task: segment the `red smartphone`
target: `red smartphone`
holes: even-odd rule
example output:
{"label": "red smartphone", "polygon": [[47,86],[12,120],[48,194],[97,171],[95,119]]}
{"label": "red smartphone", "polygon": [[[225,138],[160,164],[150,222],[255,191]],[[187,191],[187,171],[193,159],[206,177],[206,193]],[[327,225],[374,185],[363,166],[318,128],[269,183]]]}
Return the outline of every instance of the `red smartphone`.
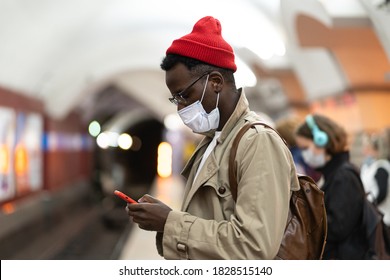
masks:
{"label": "red smartphone", "polygon": [[120,191],[116,190],[114,192],[115,196],[116,195],[125,201],[132,204],[137,203],[138,203],[138,202],[134,200],[127,195]]}

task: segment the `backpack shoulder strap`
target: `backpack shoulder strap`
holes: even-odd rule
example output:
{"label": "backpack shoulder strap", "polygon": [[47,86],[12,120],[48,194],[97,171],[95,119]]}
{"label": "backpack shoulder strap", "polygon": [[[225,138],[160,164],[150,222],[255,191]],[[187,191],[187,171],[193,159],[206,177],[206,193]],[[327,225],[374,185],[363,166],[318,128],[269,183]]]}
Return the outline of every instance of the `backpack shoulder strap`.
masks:
{"label": "backpack shoulder strap", "polygon": [[229,164],[228,168],[229,174],[229,182],[233,199],[234,199],[235,202],[237,199],[237,179],[235,170],[236,170],[235,162],[235,158],[237,153],[238,145],[243,135],[251,128],[256,126],[257,125],[263,125],[263,126],[271,129],[277,133],[281,138],[287,146],[286,142],[277,131],[267,124],[263,122],[259,121],[255,121],[253,122],[249,122],[244,125],[239,131],[235,137],[230,151],[229,160]]}
{"label": "backpack shoulder strap", "polygon": [[366,196],[367,196],[366,191],[365,193],[364,185],[362,181],[358,170],[357,167],[348,162],[345,163],[344,162],[342,166],[346,169],[352,172],[357,180],[358,180],[359,184],[359,190],[362,191],[363,195]]}

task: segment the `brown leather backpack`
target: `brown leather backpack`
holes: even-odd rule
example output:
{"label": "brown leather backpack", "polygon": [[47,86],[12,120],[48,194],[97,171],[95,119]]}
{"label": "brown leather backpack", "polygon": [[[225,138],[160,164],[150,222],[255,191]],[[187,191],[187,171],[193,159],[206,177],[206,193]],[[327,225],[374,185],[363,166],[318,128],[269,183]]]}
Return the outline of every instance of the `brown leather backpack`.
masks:
{"label": "brown leather backpack", "polygon": [[[327,223],[326,212],[324,202],[324,193],[318,187],[312,178],[308,176],[298,174],[298,179],[300,186],[299,191],[293,191],[290,200],[288,219],[280,248],[278,253],[275,259],[291,259],[295,260],[314,259],[322,259],[327,235]],[[237,199],[237,185],[235,159],[239,142],[245,132],[256,125],[262,125],[275,131],[272,127],[262,122],[252,122],[247,124],[242,127],[235,138],[230,152],[229,165],[229,178],[231,190],[234,201]]]}

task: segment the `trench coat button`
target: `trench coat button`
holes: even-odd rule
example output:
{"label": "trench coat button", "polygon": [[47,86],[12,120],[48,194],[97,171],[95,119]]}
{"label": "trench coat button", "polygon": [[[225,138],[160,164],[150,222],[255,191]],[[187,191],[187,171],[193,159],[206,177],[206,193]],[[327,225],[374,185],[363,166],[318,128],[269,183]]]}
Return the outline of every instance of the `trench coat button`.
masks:
{"label": "trench coat button", "polygon": [[186,244],[185,244],[178,242],[177,245],[177,250],[180,252],[186,252],[187,248]]}
{"label": "trench coat button", "polygon": [[220,187],[219,186],[218,191],[220,194],[224,194],[226,192],[226,188],[224,187]]}

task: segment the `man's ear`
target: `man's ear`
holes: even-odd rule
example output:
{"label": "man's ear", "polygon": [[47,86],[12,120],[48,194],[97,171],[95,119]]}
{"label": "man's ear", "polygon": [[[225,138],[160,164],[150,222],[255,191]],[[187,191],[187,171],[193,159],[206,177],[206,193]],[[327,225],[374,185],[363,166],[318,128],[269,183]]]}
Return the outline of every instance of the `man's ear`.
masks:
{"label": "man's ear", "polygon": [[221,73],[217,71],[214,71],[210,73],[210,77],[209,80],[211,81],[212,89],[215,93],[219,93],[221,92],[224,85],[224,79]]}

